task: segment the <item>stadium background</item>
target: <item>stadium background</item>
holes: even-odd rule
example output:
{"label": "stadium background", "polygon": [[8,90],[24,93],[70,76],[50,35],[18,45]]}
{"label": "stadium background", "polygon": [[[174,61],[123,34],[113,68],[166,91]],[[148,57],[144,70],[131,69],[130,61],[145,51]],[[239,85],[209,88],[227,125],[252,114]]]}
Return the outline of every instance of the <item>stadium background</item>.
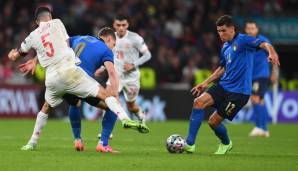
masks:
{"label": "stadium background", "polygon": [[[99,1],[91,0],[58,0],[48,1],[38,0],[34,1],[18,0],[1,0],[0,7],[0,117],[35,117],[43,100],[44,71],[39,67],[34,75],[25,77],[17,70],[16,65],[8,60],[7,55],[10,49],[19,45],[35,26],[33,19],[34,9],[39,6],[49,6],[53,11],[54,18],[60,18],[65,25],[70,36],[77,35],[95,35],[99,28],[112,25],[113,17],[117,12],[129,16],[130,30],[137,32],[144,38],[152,54],[152,59],[140,68],[142,74],[141,83],[142,87],[141,96],[137,99],[141,105],[148,113],[147,117],[151,120],[180,119],[188,119],[191,108],[193,98],[189,92],[190,88],[204,79],[214,70],[218,63],[218,54],[221,44],[218,39],[214,22],[221,14],[230,14],[234,16],[239,24],[239,29],[241,33],[243,22],[247,19],[255,19],[260,26],[262,33],[271,39],[279,54],[281,62],[280,79],[280,99],[278,117],[279,122],[298,122],[298,73],[296,60],[298,53],[298,1],[292,0],[250,0],[242,0],[238,1],[226,0],[178,1],[180,0],[171,1],[163,0],[159,1],[117,0],[103,0]],[[82,109],[86,119],[96,119],[102,112],[85,104]],[[51,117],[64,118],[67,113],[66,104],[62,104],[51,113]],[[243,110],[236,118],[236,123],[253,119],[250,111]],[[268,100],[267,107],[270,113],[272,106],[272,99],[269,91],[267,95]],[[33,52],[28,56],[34,56]]]}

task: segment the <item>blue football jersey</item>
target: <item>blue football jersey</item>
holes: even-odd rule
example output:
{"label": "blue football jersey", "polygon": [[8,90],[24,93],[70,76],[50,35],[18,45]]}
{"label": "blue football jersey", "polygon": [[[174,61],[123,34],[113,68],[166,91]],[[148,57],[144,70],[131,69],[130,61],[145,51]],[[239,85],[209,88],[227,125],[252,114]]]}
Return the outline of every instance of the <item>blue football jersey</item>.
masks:
{"label": "blue football jersey", "polygon": [[[270,67],[268,61],[268,52],[265,50],[260,48],[255,52],[253,66],[253,80],[261,78],[269,78],[270,74]],[[271,42],[265,37],[261,35],[258,35],[257,38],[262,40],[263,41],[268,43],[271,44]]]}
{"label": "blue football jersey", "polygon": [[228,42],[225,42],[221,50],[220,59],[220,65],[225,67],[225,71],[219,82],[219,83],[226,91],[243,94],[247,95],[251,95],[252,87],[252,78],[253,62],[254,54],[256,50],[263,41],[263,40],[239,33],[239,34],[235,35],[234,39]]}
{"label": "blue football jersey", "polygon": [[94,73],[99,67],[103,65],[105,61],[109,61],[113,62],[113,54],[112,52],[104,42],[103,40],[92,36],[74,36],[69,39],[70,46],[74,51],[75,52],[77,57],[79,57],[81,61],[80,66],[88,75],[94,78]]}

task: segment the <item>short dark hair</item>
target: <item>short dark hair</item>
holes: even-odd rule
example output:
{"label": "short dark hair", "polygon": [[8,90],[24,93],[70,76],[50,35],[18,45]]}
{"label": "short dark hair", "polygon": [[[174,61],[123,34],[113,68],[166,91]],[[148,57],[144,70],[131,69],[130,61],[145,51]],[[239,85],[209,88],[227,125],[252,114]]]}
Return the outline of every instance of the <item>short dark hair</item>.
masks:
{"label": "short dark hair", "polygon": [[245,25],[250,23],[251,24],[255,24],[258,28],[258,25],[256,21],[252,20],[247,20],[245,23]]}
{"label": "short dark hair", "polygon": [[104,37],[108,36],[112,36],[114,40],[116,40],[116,36],[114,30],[112,28],[108,27],[103,27],[105,28],[101,28],[98,33],[98,37],[100,37],[104,36]]}
{"label": "short dark hair", "polygon": [[230,26],[234,26],[236,27],[235,23],[230,15],[224,15],[220,17],[219,17],[216,22],[216,26],[223,26],[225,25],[229,27]]}
{"label": "short dark hair", "polygon": [[128,22],[128,16],[127,16],[123,14],[118,14],[114,17],[114,21],[117,20],[122,21],[123,20],[127,20]]}
{"label": "short dark hair", "polygon": [[45,13],[49,13],[51,16],[51,11],[48,7],[42,6],[40,7],[38,7],[35,12],[35,18],[38,19],[40,19],[38,18],[42,15],[41,14]]}

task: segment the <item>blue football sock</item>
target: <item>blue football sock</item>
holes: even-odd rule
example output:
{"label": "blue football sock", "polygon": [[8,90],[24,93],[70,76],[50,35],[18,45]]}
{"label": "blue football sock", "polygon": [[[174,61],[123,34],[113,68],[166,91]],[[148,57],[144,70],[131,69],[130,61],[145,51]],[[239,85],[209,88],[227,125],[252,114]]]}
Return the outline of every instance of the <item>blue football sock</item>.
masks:
{"label": "blue football sock", "polygon": [[113,129],[117,119],[117,115],[113,112],[111,110],[107,109],[104,116],[102,120],[102,131],[100,141],[101,142],[103,146],[107,146],[108,144],[109,137],[112,132]]}
{"label": "blue football sock", "polygon": [[78,107],[74,106],[70,106],[69,109],[68,114],[70,121],[72,129],[73,135],[75,139],[81,139],[81,118],[80,109]]}
{"label": "blue football sock", "polygon": [[230,140],[227,133],[227,130],[223,124],[221,122],[221,124],[216,127],[217,128],[212,128],[215,134],[221,141],[221,143],[226,145],[230,143]]}
{"label": "blue football sock", "polygon": [[260,110],[261,120],[260,118],[261,122],[261,128],[265,131],[267,131],[268,130],[267,125],[267,112],[266,107],[263,103],[261,106],[260,104]]}
{"label": "blue football sock", "polygon": [[262,114],[261,108],[262,108],[260,104],[254,104],[253,107],[253,113],[255,116],[255,126],[259,128],[263,127],[262,126],[262,116],[261,112]]}
{"label": "blue football sock", "polygon": [[199,129],[202,122],[204,118],[204,110],[202,109],[197,109],[193,108],[190,118],[188,133],[188,135],[186,141],[188,145],[191,145],[195,144],[195,140]]}

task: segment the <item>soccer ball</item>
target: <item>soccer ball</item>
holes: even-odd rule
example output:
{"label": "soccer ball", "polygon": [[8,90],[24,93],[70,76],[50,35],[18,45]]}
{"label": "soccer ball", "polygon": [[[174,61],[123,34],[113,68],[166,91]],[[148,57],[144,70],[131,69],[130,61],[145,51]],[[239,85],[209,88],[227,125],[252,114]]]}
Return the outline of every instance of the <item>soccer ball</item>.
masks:
{"label": "soccer ball", "polygon": [[182,153],[184,151],[184,147],[186,144],[186,143],[185,139],[181,136],[177,134],[175,134],[171,135],[171,136],[167,138],[166,145],[167,150],[171,153]]}

